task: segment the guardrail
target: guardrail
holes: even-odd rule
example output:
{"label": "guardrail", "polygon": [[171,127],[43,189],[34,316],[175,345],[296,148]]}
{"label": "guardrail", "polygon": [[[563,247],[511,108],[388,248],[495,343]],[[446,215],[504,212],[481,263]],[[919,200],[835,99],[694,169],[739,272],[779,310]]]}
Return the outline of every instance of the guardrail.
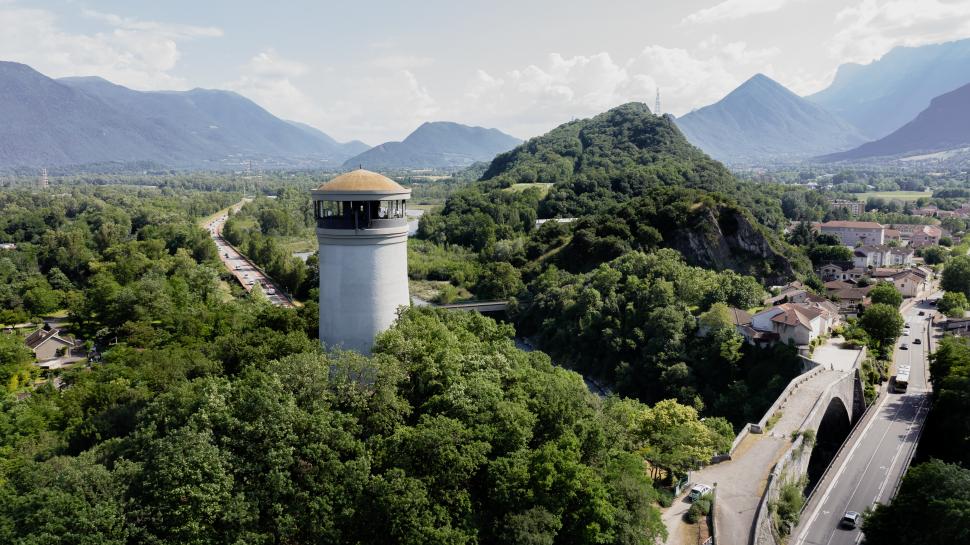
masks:
{"label": "guardrail", "polygon": [[[294,307],[293,298],[276,280],[259,266],[250,258],[223,236],[220,230],[217,234],[225,244],[232,248],[240,257],[272,283],[278,295],[281,295],[289,307]],[[246,286],[242,284],[242,280],[236,275],[234,271],[230,269],[229,271],[245,290]]]}
{"label": "guardrail", "polygon": [[783,403],[789,399],[799,385],[808,380],[821,373],[825,368],[819,366],[806,373],[804,373],[792,379],[773,404],[766,412],[758,423],[750,423],[743,428],[738,434],[732,444],[729,454],[733,453],[740,443],[751,433],[750,430],[752,426],[756,426],[763,430],[766,426],[768,419],[780,408]]}

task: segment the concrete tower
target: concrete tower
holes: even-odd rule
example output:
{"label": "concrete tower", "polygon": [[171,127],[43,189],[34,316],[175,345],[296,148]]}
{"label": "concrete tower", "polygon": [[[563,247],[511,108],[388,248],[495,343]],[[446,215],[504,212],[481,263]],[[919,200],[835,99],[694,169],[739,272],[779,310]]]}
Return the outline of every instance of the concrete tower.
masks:
{"label": "concrete tower", "polygon": [[385,176],[361,169],[340,175],[312,191],[319,249],[319,334],[321,342],[328,347],[339,347],[369,353],[376,335],[390,327],[396,317],[397,308],[410,305],[407,268],[407,242],[408,226],[405,210],[411,192]]}

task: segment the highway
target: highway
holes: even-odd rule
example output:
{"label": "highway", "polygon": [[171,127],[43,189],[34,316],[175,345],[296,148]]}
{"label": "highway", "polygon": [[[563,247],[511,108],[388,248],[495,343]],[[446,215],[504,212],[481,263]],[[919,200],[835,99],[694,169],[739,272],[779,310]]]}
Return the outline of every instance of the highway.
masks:
{"label": "highway", "polygon": [[[863,537],[860,529],[841,528],[838,523],[846,511],[863,512],[876,502],[887,503],[891,500],[915,450],[929,407],[928,361],[929,333],[929,317],[936,309],[928,303],[921,303],[904,312],[904,317],[911,329],[897,343],[894,359],[896,365],[911,365],[911,383],[906,393],[884,393],[853,430],[845,444],[813,493],[794,532],[793,545],[846,545],[860,543]],[[917,337],[922,343],[913,344]],[[900,349],[904,343],[909,349]]]}
{"label": "highway", "polygon": [[[221,232],[228,215],[223,214],[212,219],[203,224],[204,228],[208,230],[217,247],[219,258],[240,284],[248,293],[259,284],[272,305],[284,307],[293,307],[292,303],[271,277],[265,275],[258,269],[244,256],[238,252],[223,238]],[[234,205],[233,209],[238,210],[247,200],[242,201]]]}

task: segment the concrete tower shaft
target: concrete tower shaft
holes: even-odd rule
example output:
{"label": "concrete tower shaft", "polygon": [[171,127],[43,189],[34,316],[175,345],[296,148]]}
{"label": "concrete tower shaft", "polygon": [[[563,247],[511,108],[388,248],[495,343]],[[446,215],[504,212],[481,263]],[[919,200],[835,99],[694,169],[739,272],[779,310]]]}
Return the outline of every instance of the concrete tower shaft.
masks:
{"label": "concrete tower shaft", "polygon": [[369,353],[376,335],[390,327],[396,318],[398,307],[410,305],[407,270],[407,232],[406,204],[411,192],[384,176],[361,169],[337,177],[312,191],[319,249],[320,276],[319,295],[319,332],[321,342],[327,347],[337,347]]}

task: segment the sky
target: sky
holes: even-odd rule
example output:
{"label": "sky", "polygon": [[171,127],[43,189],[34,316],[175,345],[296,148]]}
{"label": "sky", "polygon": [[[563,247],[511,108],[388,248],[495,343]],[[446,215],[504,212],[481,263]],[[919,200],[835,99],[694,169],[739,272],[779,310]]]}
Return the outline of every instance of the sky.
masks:
{"label": "sky", "polygon": [[358,139],[372,145],[403,138],[424,121],[451,121],[500,129],[520,138],[535,136],[572,119],[591,116],[628,101],[643,101],[652,107],[659,86],[663,112],[679,115],[714,102],[751,76],[762,72],[803,96],[825,88],[842,62],[870,63],[896,46],[914,46],[970,37],[970,0],[437,0],[277,1],[223,0],[35,0],[0,0],[0,60],[23,62],[51,77],[98,76],[137,90],[182,90],[196,87],[230,89],[248,97],[279,117],[308,123],[342,141]]}

